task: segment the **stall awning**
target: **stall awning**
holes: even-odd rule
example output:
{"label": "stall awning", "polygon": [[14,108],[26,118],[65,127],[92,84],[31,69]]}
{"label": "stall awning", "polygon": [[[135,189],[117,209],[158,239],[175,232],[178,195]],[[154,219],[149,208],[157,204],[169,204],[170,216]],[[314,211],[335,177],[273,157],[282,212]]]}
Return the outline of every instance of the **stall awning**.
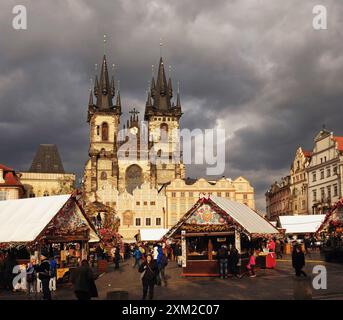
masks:
{"label": "stall awning", "polygon": [[274,234],[279,232],[274,226],[257,213],[248,207],[247,205],[224,198],[211,195],[210,199],[229,215],[238,223],[251,234]]}
{"label": "stall awning", "polygon": [[168,231],[170,229],[158,228],[151,228],[149,229],[140,229],[140,240],[143,241],[158,241],[162,239]]}
{"label": "stall awning", "polygon": [[324,221],[325,215],[300,215],[296,216],[279,216],[279,220],[280,222],[281,228],[286,230],[285,233],[288,234],[298,234],[315,233]]}
{"label": "stall awning", "polygon": [[[0,201],[0,243],[9,243],[13,242],[18,243],[28,243],[36,240],[37,238],[45,228],[60,211],[69,200],[73,201],[71,195],[59,195],[57,196],[41,197],[13,200]],[[75,210],[75,213],[91,228],[90,236],[92,241],[99,241],[98,237],[91,226],[88,220],[84,215],[81,210]]]}

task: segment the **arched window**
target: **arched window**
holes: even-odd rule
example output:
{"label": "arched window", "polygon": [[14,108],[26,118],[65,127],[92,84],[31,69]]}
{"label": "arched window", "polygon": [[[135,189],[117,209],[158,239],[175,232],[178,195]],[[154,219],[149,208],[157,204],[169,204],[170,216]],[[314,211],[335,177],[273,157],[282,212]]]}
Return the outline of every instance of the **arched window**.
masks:
{"label": "arched window", "polygon": [[143,183],[143,176],[141,167],[135,164],[133,164],[127,168],[125,175],[125,181],[127,193],[128,192],[132,194],[132,193],[135,188],[142,185]]}
{"label": "arched window", "polygon": [[108,141],[109,133],[109,128],[107,123],[105,121],[102,125],[101,134],[103,142],[104,141]]}
{"label": "arched window", "polygon": [[168,125],[166,123],[162,123],[160,126],[160,132],[161,140],[166,140],[168,136]]}
{"label": "arched window", "polygon": [[44,197],[49,196],[49,192],[48,191],[44,191],[43,197],[44,195]]}
{"label": "arched window", "polygon": [[106,180],[107,178],[107,174],[104,170],[102,173],[101,171],[101,175],[100,179],[102,180]]}
{"label": "arched window", "polygon": [[100,126],[97,126],[96,129],[97,134],[99,137],[100,133]]}

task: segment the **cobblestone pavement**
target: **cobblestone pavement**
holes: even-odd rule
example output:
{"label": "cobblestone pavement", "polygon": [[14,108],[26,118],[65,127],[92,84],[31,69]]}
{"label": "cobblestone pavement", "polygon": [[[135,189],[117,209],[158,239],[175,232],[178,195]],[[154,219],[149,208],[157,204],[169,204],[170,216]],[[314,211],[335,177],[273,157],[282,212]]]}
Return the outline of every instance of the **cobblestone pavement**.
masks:
{"label": "cobblestone pavement", "polygon": [[[312,254],[307,260],[305,270],[309,276],[306,280],[299,281],[295,281],[290,256],[287,256],[282,259],[277,261],[277,268],[274,270],[258,270],[256,278],[243,277],[242,279],[233,278],[225,279],[213,278],[191,277],[185,278],[180,276],[181,270],[174,262],[170,262],[167,268],[166,272],[168,276],[168,286],[155,286],[155,299],[176,300],[181,300],[192,299],[197,300],[202,299],[219,300],[256,299],[260,300],[269,299],[293,299],[296,297],[308,297],[309,294],[314,299],[338,299],[343,300],[343,264],[327,263],[321,261],[318,254]],[[123,263],[119,270],[115,270],[111,264],[109,267],[108,272],[101,275],[96,282],[99,293],[99,299],[106,299],[107,292],[119,289],[127,291],[130,299],[136,300],[141,298],[142,290],[140,275],[136,269],[132,268],[132,260],[128,260]],[[312,271],[313,267],[318,264],[327,266],[327,290],[310,290],[313,276]],[[71,285],[63,285],[57,289],[57,293],[53,293],[53,299],[60,300],[66,300],[75,299]],[[0,292],[0,299],[36,299],[21,293],[10,293]]]}

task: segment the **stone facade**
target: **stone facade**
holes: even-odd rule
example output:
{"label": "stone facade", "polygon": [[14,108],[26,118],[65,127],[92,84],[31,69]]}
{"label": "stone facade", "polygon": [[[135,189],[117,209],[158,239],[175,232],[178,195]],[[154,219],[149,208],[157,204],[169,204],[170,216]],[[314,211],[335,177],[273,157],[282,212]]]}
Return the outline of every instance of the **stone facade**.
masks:
{"label": "stone facade", "polygon": [[291,199],[291,191],[290,187],[291,183],[290,175],[282,178],[280,182],[275,182],[265,194],[266,198],[266,204],[267,218],[272,221],[276,221],[279,215],[288,215],[292,214]]}
{"label": "stone facade", "polygon": [[304,214],[308,214],[308,206],[307,202],[308,194],[308,183],[307,174],[306,170],[309,165],[311,157],[311,152],[303,150],[300,146],[296,152],[295,158],[292,164],[290,172],[290,176],[291,182],[290,189],[291,197],[290,202],[291,210],[294,215]]}
{"label": "stone facade", "polygon": [[343,157],[343,137],[334,136],[333,133],[323,129],[317,135],[314,140],[314,146],[310,164],[307,168],[308,180],[308,210],[310,214],[322,214],[327,212],[332,204],[342,198],[342,191]]}

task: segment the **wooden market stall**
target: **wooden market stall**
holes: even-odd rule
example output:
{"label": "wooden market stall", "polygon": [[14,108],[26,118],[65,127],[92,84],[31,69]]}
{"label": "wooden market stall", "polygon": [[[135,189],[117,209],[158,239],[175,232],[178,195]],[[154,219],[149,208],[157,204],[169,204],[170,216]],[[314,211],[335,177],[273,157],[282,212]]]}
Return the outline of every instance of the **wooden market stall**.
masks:
{"label": "wooden market stall", "polygon": [[323,240],[323,245],[321,249],[321,253],[325,256],[325,260],[328,262],[333,261],[338,261],[343,262],[343,198],[331,206],[333,207],[328,212],[325,216],[324,220],[317,230],[315,235]]}
{"label": "wooden market stall", "polygon": [[62,195],[14,200],[0,201],[0,249],[8,249],[21,247],[27,250],[31,255],[35,255],[38,263],[41,251],[46,255],[57,257],[59,268],[57,278],[64,275],[71,268],[76,267],[79,261],[88,257],[88,242],[96,242],[100,240],[92,223],[88,218],[78,200],[78,194],[71,195]]}
{"label": "wooden market stall", "polygon": [[[183,276],[219,276],[218,263],[216,256],[217,251],[222,244],[233,245],[236,247],[242,258],[241,263],[242,269],[247,262],[247,253],[250,248],[259,246],[259,241],[264,238],[279,235],[279,231],[270,223],[246,205],[223,198],[212,195],[203,195],[197,202],[166,235],[166,238],[173,239],[181,239]],[[270,257],[268,252],[261,253],[261,258],[266,266]]]}

